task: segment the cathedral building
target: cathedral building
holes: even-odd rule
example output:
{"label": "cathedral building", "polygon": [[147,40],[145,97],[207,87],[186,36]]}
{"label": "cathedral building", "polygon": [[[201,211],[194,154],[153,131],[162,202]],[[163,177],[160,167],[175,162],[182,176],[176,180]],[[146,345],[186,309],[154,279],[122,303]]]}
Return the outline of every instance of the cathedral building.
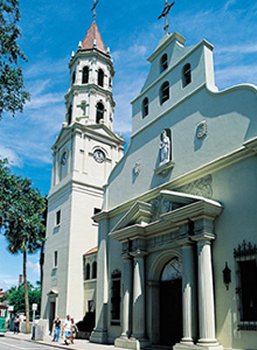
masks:
{"label": "cathedral building", "polygon": [[255,203],[257,199],[257,90],[255,85],[243,84],[220,92],[215,83],[212,44],[204,40],[192,46],[186,46],[184,37],[177,32],[165,34],[154,51],[149,57],[150,69],[144,85],[132,102],[132,131],[130,144],[123,158],[124,141],[112,131],[113,113],[115,104],[112,95],[113,64],[94,21],[70,62],[71,85],[66,95],[66,118],[59,135],[53,147],[53,174],[49,199],[47,237],[42,304],[42,317],[51,323],[56,313],[63,319],[68,312],[78,321],[89,311],[96,311],[95,326],[90,337],[91,343],[114,344],[118,348],[135,349],[213,350],[234,349],[257,349],[257,219]]}
{"label": "cathedral building", "polygon": [[257,198],[257,90],[255,85],[243,84],[220,92],[215,83],[213,59],[213,47],[206,39],[193,46],[185,46],[185,38],[176,32],[172,34],[166,33],[148,60],[150,64],[149,74],[141,91],[132,102],[132,128],[131,141],[126,154],[110,174],[104,197],[104,204],[101,212],[95,215],[94,219],[99,225],[96,308],[96,324],[90,338],[91,342],[114,343],[116,347],[132,349],[161,349],[188,350],[257,349],[257,218],[255,205]]}
{"label": "cathedral building", "polygon": [[[113,133],[113,119],[115,103],[112,94],[112,82],[114,75],[114,70],[109,50],[105,46],[95,21],[93,21],[83,41],[79,43],[77,51],[73,53],[69,64],[70,76],[70,87],[65,97],[66,107],[66,116],[60,132],[55,143],[52,148],[53,152],[52,182],[48,200],[48,212],[47,235],[42,296],[42,306],[41,317],[48,320],[50,328],[55,315],[59,315],[63,319],[69,312],[77,321],[83,319],[85,313],[94,307],[94,293],[89,291],[85,293],[84,286],[85,271],[83,266],[84,254],[97,246],[97,237],[98,225],[91,218],[101,209],[103,198],[103,187],[111,171],[123,155],[124,142],[122,138]],[[90,268],[96,272],[96,261]],[[91,274],[91,279],[95,280],[96,275]]]}

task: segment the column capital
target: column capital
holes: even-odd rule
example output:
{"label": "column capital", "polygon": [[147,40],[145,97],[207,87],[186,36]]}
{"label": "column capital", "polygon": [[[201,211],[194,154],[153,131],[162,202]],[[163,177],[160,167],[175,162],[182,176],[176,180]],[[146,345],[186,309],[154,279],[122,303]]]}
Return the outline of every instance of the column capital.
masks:
{"label": "column capital", "polygon": [[195,220],[194,221],[194,235],[197,236],[200,234],[213,234],[214,232],[214,218],[210,217],[203,217]]}
{"label": "column capital", "polygon": [[135,258],[144,258],[144,256],[145,256],[149,253],[141,249],[136,249],[136,250],[130,253],[132,257],[133,256]]}
{"label": "column capital", "polygon": [[200,245],[201,244],[211,244],[212,241],[215,240],[216,237],[215,234],[211,233],[203,232],[197,235],[192,237],[192,240],[196,242]]}

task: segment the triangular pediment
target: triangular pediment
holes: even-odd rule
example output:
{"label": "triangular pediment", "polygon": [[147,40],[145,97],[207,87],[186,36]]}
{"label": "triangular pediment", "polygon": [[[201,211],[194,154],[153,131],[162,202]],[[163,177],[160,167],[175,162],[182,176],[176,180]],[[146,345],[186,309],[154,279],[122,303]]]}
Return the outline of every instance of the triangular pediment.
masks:
{"label": "triangular pediment", "polygon": [[137,233],[141,234],[143,231],[145,235],[163,230],[171,227],[172,225],[177,227],[183,222],[200,217],[206,216],[210,218],[214,218],[219,215],[222,209],[222,206],[219,202],[202,197],[181,192],[166,190],[161,190],[156,197],[149,202],[138,201],[132,205],[130,209],[124,215],[113,229],[110,235],[115,239],[122,239],[133,236]]}
{"label": "triangular pediment", "polygon": [[106,125],[102,124],[83,125],[83,124],[76,122],[68,126],[66,125],[63,126],[53,146],[53,148],[63,140],[68,135],[75,129],[79,130],[82,133],[88,133],[94,135],[98,135],[107,138],[111,141],[118,143],[122,145],[126,144],[122,137],[119,136],[110,130]]}
{"label": "triangular pediment", "polygon": [[63,126],[56,139],[53,146],[51,147],[53,148],[58,145],[61,141],[63,139],[69,134],[70,130],[69,128]]}
{"label": "triangular pediment", "polygon": [[86,129],[90,132],[90,131],[95,132],[104,136],[108,136],[109,139],[110,137],[113,141],[118,142],[122,144],[125,144],[125,141],[119,136],[110,130],[106,125],[102,124],[93,124],[91,125],[86,125]]}
{"label": "triangular pediment", "polygon": [[135,203],[121,219],[114,228],[113,230],[116,231],[135,224],[145,225],[149,223],[151,219],[152,215],[152,205],[149,203],[139,201]]}
{"label": "triangular pediment", "polygon": [[52,289],[46,294],[49,296],[58,296],[58,292],[56,290]]}

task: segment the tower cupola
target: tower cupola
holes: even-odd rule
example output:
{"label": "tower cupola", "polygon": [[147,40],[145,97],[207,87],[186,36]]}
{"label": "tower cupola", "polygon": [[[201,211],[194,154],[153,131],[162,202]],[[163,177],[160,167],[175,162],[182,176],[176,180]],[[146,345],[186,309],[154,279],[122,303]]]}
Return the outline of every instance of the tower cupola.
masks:
{"label": "tower cupola", "polygon": [[113,116],[115,104],[112,94],[112,82],[114,74],[114,70],[109,50],[106,48],[97,25],[95,21],[93,21],[84,38],[79,44],[76,53],[73,53],[69,64],[70,74],[70,87],[65,97],[66,103],[66,126],[76,122],[86,125],[99,124],[103,124],[112,130]]}

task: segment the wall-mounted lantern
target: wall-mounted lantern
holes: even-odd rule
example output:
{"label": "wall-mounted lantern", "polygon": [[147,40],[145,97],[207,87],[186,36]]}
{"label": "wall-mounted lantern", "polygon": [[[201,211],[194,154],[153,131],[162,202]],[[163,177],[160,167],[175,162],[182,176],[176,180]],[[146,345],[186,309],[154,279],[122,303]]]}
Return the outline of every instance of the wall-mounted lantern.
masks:
{"label": "wall-mounted lantern", "polygon": [[223,270],[223,280],[227,290],[229,289],[229,285],[231,282],[231,271],[228,266],[226,261],[225,266],[225,268]]}

